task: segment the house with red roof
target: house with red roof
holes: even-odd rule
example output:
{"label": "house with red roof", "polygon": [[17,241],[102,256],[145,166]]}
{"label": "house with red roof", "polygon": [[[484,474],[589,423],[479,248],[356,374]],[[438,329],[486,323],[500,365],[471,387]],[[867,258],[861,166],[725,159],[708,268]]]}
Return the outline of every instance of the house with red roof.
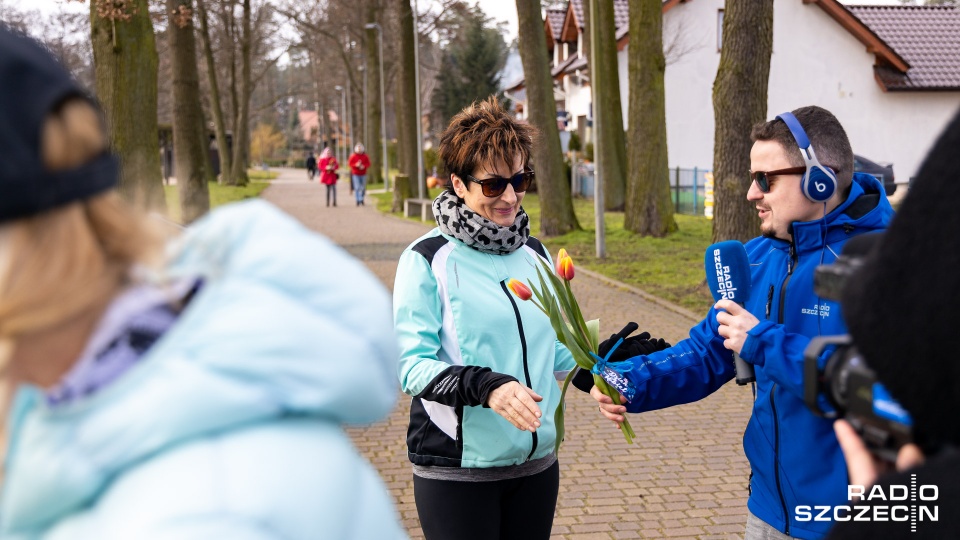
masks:
{"label": "house with red roof", "polygon": [[[777,0],[774,9],[774,40],[769,81],[767,118],[806,105],[819,105],[833,112],[847,129],[855,153],[876,161],[892,163],[898,184],[915,175],[930,146],[960,105],[960,7],[844,5],[836,0]],[[663,2],[664,48],[667,61],[665,79],[669,167],[712,169],[714,127],[712,89],[722,46],[723,0],[667,0]],[[566,129],[579,131],[583,140],[589,140],[590,95],[589,64],[583,53],[583,1],[570,0],[564,10],[548,10],[544,23],[552,58],[559,113],[569,119]],[[629,45],[627,0],[614,0],[617,29],[619,71],[625,130],[629,122],[627,56]],[[507,91],[522,89],[522,82]]]}

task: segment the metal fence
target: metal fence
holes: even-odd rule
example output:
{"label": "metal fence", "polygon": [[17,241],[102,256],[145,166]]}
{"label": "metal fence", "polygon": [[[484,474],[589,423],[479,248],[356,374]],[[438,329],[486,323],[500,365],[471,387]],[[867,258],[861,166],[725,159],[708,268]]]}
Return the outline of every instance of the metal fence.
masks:
{"label": "metal fence", "polygon": [[[675,214],[703,215],[705,194],[704,190],[705,176],[711,170],[696,168],[688,169],[678,167],[669,169],[668,174]],[[572,168],[571,185],[573,195],[586,198],[592,198],[594,191],[594,164],[581,162]]]}

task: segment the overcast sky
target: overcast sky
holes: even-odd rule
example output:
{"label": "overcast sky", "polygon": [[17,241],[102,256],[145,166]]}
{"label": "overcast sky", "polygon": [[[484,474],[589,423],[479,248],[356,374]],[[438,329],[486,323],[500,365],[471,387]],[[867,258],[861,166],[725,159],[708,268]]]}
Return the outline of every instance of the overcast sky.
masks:
{"label": "overcast sky", "polygon": [[[491,18],[500,21],[508,22],[508,35],[504,36],[508,43],[516,37],[518,24],[515,4],[515,0],[474,0]],[[40,9],[44,13],[55,13],[62,9],[73,12],[78,11],[85,11],[89,8],[85,2],[61,0],[0,0],[0,4],[5,3],[16,5],[22,8],[27,7]],[[840,0],[846,4],[883,4],[894,5],[899,4],[899,0]],[[423,12],[428,4],[434,0],[418,0],[420,12]]]}

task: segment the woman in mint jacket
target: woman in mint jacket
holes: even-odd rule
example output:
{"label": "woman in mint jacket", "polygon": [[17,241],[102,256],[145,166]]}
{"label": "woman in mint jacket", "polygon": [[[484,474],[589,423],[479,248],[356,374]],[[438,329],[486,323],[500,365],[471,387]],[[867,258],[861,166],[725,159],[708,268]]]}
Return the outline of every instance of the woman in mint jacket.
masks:
{"label": "woman in mint jacket", "polygon": [[414,494],[422,527],[427,540],[455,539],[464,540],[548,539],[550,535],[559,486],[559,466],[554,453],[556,430],[553,420],[560,395],[556,376],[575,367],[570,352],[558,342],[547,317],[530,303],[518,300],[507,288],[508,279],[536,279],[537,259],[550,260],[541,243],[529,235],[528,218],[520,204],[534,176],[529,167],[532,136],[531,128],[508,117],[493,98],[466,108],[454,117],[440,139],[439,156],[452,181],[433,204],[438,227],[411,244],[400,257],[394,291],[395,325],[401,349],[399,377],[403,391],[412,396],[407,452],[414,465]]}
{"label": "woman in mint jacket", "polygon": [[183,232],[164,258],[150,224],[109,189],[117,184],[117,160],[106,151],[106,140],[93,105],[48,54],[34,42],[0,29],[0,179],[0,345],[4,381],[13,393],[8,407],[0,518],[1,539],[180,539],[283,540],[405,538],[390,498],[374,469],[357,453],[341,425],[369,423],[384,418],[395,402],[396,349],[386,292],[361,264],[265,202],[253,201],[215,211]]}

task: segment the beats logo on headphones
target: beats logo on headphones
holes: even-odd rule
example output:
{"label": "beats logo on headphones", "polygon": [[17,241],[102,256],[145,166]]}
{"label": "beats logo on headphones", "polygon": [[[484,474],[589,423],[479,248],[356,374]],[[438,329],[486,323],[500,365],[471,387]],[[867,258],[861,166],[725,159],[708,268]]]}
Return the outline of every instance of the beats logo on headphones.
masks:
{"label": "beats logo on headphones", "polygon": [[837,181],[835,172],[819,162],[811,143],[800,123],[792,113],[788,112],[776,116],[786,124],[797,143],[805,163],[806,171],[803,176],[801,184],[802,191],[807,198],[813,202],[821,203],[829,199],[837,189]]}

